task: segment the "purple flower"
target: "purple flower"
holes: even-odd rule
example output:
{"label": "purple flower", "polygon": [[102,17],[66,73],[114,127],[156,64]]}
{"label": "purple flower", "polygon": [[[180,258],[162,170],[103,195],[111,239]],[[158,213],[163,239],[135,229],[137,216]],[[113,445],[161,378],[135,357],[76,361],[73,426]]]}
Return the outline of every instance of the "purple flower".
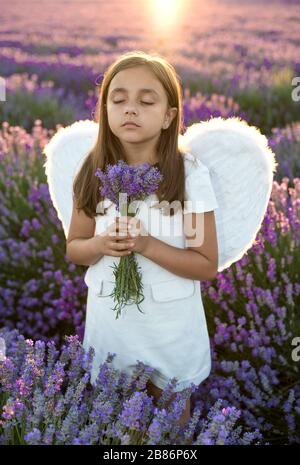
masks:
{"label": "purple flower", "polygon": [[148,163],[144,163],[139,165],[130,166],[122,160],[119,160],[117,164],[113,165],[107,165],[105,173],[97,167],[95,174],[100,179],[101,183],[100,192],[102,196],[106,197],[116,205],[117,210],[119,210],[119,194],[122,193],[127,194],[129,203],[135,200],[142,200],[158,190],[159,184],[163,179],[163,176],[157,168]]}

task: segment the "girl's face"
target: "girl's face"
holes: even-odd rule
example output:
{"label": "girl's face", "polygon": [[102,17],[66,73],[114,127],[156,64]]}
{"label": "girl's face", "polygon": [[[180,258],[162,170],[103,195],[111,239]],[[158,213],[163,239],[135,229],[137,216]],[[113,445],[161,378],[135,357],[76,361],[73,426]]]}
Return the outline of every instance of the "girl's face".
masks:
{"label": "girl's face", "polygon": [[[177,112],[177,108],[168,108],[167,96],[161,83],[151,71],[144,66],[137,67],[120,71],[111,81],[108,89],[107,100],[107,108],[108,122],[111,130],[121,141],[131,143],[144,142],[159,136],[162,129],[166,129],[171,123]],[[127,127],[122,125],[129,120],[136,123],[139,127]],[[124,90],[116,90],[121,87]]]}

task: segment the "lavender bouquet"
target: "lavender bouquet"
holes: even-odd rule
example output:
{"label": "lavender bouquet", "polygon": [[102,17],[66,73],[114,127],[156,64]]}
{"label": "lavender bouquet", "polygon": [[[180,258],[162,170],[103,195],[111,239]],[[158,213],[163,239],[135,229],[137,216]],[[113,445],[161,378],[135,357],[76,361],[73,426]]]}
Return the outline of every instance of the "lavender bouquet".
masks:
{"label": "lavender bouquet", "polygon": [[[143,200],[149,195],[157,191],[159,184],[163,179],[163,176],[158,169],[147,163],[131,166],[121,159],[117,164],[113,165],[108,164],[104,173],[98,167],[94,175],[100,178],[101,186],[99,189],[102,196],[107,198],[113,202],[122,216],[129,216],[134,217],[137,213],[139,208],[132,212],[132,207],[136,201]],[[134,252],[129,255],[120,257],[119,265],[114,264],[115,287],[111,295],[117,303],[112,310],[116,312],[116,320],[121,313],[121,309],[127,304],[135,303],[141,313],[143,313],[139,306],[144,299],[142,277]],[[127,208],[129,204],[131,208]]]}

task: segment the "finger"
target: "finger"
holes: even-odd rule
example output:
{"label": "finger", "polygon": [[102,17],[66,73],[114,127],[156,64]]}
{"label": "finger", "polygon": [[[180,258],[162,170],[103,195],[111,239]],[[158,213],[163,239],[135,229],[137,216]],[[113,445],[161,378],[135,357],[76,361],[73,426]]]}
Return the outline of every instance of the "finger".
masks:
{"label": "finger", "polygon": [[109,225],[108,232],[109,236],[116,237],[119,235],[119,227],[117,222],[116,219],[115,219],[110,226]]}
{"label": "finger", "polygon": [[108,255],[113,256],[121,257],[122,256],[127,256],[131,254],[133,252],[127,249],[125,250],[119,251],[113,250],[109,251]]}
{"label": "finger", "polygon": [[114,256],[117,255],[117,256],[128,255],[132,252],[131,251],[128,247],[128,243],[112,243],[110,248],[109,254]]}
{"label": "finger", "polygon": [[116,217],[116,222],[119,228],[120,227],[124,225],[127,225],[129,223],[131,218],[127,216],[119,216],[121,217]]}
{"label": "finger", "polygon": [[129,238],[127,236],[129,235],[125,232],[122,233],[118,232],[117,232],[114,237],[115,242],[116,241],[122,240],[126,239],[125,240]]}
{"label": "finger", "polygon": [[[129,217],[116,217],[114,221],[110,226],[109,229],[111,233],[110,236],[120,237],[124,238],[128,238],[129,237],[128,224],[124,219]],[[121,221],[118,220],[122,219],[121,220]]]}
{"label": "finger", "polygon": [[120,216],[122,217],[118,217],[118,224],[120,228],[122,226],[127,227],[131,226],[133,227],[137,224],[138,220],[134,217],[130,216]]}
{"label": "finger", "polygon": [[135,226],[131,227],[128,228],[128,233],[130,236],[131,237],[137,237],[135,236],[139,235],[139,228]]}
{"label": "finger", "polygon": [[118,242],[113,242],[113,241],[109,243],[109,248],[116,251],[128,249],[128,241]]}
{"label": "finger", "polygon": [[119,242],[115,241],[117,242],[113,242],[112,247],[114,251],[124,250],[124,249],[128,247],[123,245],[125,244],[121,243],[123,242]]}
{"label": "finger", "polygon": [[129,235],[127,231],[125,231],[121,233],[117,231],[117,232],[110,231],[109,234],[108,232],[109,237],[113,238],[114,241],[128,240],[131,239],[131,235]]}
{"label": "finger", "polygon": [[133,251],[127,250],[123,251],[116,251],[115,250],[114,255],[119,257],[126,256],[130,255],[132,252]]}
{"label": "finger", "polygon": [[127,223],[123,220],[121,219],[125,217],[115,217],[113,222],[112,222],[110,226],[110,230],[116,231],[117,232],[119,231],[127,228]]}
{"label": "finger", "polygon": [[128,240],[129,238],[129,233],[127,228],[126,227],[122,227],[116,232],[115,239],[118,240]]}
{"label": "finger", "polygon": [[118,230],[118,236],[122,236],[124,237],[128,235],[128,230],[127,225],[121,225]]}
{"label": "finger", "polygon": [[[138,233],[138,229],[136,226],[136,220],[132,217],[123,216],[119,217],[115,217],[113,222],[112,222],[108,228],[108,232],[109,236],[116,238],[128,239],[128,238],[132,237],[131,232],[135,237]],[[129,223],[125,220],[135,220],[130,223]]]}
{"label": "finger", "polygon": [[115,249],[118,250],[123,250],[128,249],[128,248],[133,246],[134,244],[130,241],[124,241],[116,243],[115,244]]}
{"label": "finger", "polygon": [[108,229],[107,227],[108,232],[117,232],[117,227],[115,219],[110,225],[109,223]]}

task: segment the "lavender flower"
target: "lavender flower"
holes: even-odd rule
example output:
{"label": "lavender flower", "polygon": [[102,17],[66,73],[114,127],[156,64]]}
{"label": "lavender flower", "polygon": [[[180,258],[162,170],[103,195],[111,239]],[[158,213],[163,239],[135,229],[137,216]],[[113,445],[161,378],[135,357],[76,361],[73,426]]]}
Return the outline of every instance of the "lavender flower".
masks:
{"label": "lavender flower", "polygon": [[[116,205],[116,210],[120,212],[122,216],[133,216],[137,213],[138,209],[133,213],[130,211],[132,206],[131,202],[143,200],[149,195],[157,191],[159,184],[163,178],[158,169],[146,163],[135,166],[130,166],[121,159],[116,165],[108,165],[103,173],[98,167],[94,175],[100,178],[101,184],[99,190],[102,196],[106,197]],[[142,314],[143,312],[140,308],[139,304],[144,300],[142,279],[142,275],[133,252],[128,256],[122,256],[119,261],[118,265],[114,264],[115,287],[111,295],[117,303],[112,310],[116,312],[116,320],[121,313],[121,309],[127,304],[135,303]],[[124,201],[123,196],[125,195],[129,203],[129,207]]]}
{"label": "lavender flower", "polygon": [[[13,336],[6,331],[0,331],[6,341],[8,356],[0,364],[0,444],[98,444],[183,444],[194,436],[198,419],[204,426],[195,444],[216,443],[221,444],[234,443],[232,434],[235,430],[235,443],[250,443],[258,437],[255,432],[247,431],[247,438],[243,438],[241,432],[233,429],[236,416],[235,409],[229,406],[223,407],[218,403],[209,415],[207,423],[196,410],[189,424],[184,428],[179,427],[178,420],[183,410],[187,397],[196,390],[196,385],[176,394],[170,405],[165,407],[167,399],[172,393],[172,387],[177,383],[174,377],[165,389],[157,405],[153,405],[152,398],[147,395],[145,388],[153,369],[138,361],[131,377],[127,373],[114,369],[111,365],[113,354],[108,354],[106,361],[100,367],[96,385],[89,384],[90,374],[91,351],[86,352],[76,336],[66,336],[64,345],[55,354],[52,344],[48,345],[47,351],[41,352],[41,341],[26,341],[27,352],[23,358],[23,363],[19,363],[19,359],[22,355],[20,349],[24,349],[24,338],[14,331]],[[34,376],[36,367],[39,367],[40,376]],[[30,360],[31,371],[28,368],[28,356]],[[289,416],[289,408],[285,409]]]}
{"label": "lavender flower", "polygon": [[98,168],[96,169],[95,176],[99,177],[101,183],[100,192],[102,196],[106,197],[116,205],[116,209],[120,212],[120,193],[127,194],[129,203],[136,200],[143,200],[149,195],[157,191],[160,183],[163,179],[163,175],[159,172],[158,168],[152,166],[148,163],[145,163],[133,166],[129,166],[125,161],[119,160],[117,164],[113,165],[108,164],[104,173]]}

